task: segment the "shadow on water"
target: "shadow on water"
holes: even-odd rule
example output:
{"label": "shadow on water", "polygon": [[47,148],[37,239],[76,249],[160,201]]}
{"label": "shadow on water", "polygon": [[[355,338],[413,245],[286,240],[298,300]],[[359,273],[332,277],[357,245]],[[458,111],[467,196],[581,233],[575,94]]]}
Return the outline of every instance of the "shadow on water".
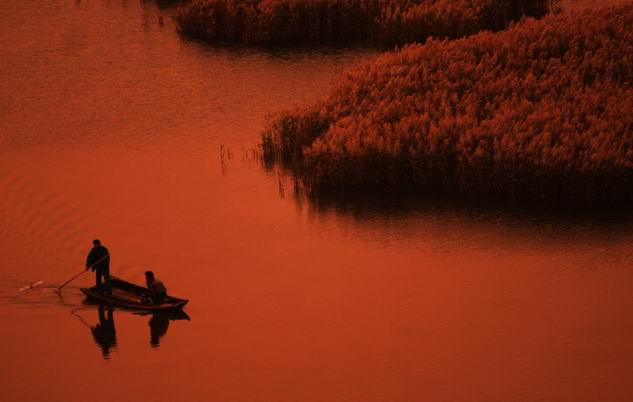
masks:
{"label": "shadow on water", "polygon": [[146,313],[135,313],[144,316],[149,315],[151,316],[148,323],[150,327],[150,344],[152,348],[159,348],[161,339],[165,336],[169,327],[169,321],[185,320],[189,321],[191,320],[187,313],[182,310],[175,310],[173,311]]}
{"label": "shadow on water", "polygon": [[419,194],[374,194],[362,193],[307,195],[301,191],[294,195],[298,206],[308,204],[314,213],[335,213],[352,217],[360,221],[380,217],[405,218],[418,215],[456,215],[490,217],[505,221],[509,224],[516,222],[532,222],[536,224],[543,222],[558,224],[574,223],[584,225],[603,225],[607,227],[618,228],[633,227],[633,209],[625,207],[606,208],[574,207],[526,203],[516,203],[488,200],[473,200],[453,197],[427,196]]}
{"label": "shadow on water", "polygon": [[523,228],[538,227],[544,225],[562,228],[572,226],[581,229],[595,228],[602,230],[622,231],[633,235],[633,208],[626,204],[602,205],[571,205],[551,203],[540,201],[508,200],[500,197],[472,198],[452,194],[412,192],[350,191],[314,192],[307,190],[290,166],[267,160],[257,153],[257,159],[260,169],[272,177],[280,198],[287,198],[291,193],[297,208],[308,211],[309,215],[316,218],[332,215],[361,224],[381,220],[404,220],[423,217],[444,218],[461,218],[465,221],[494,222],[508,226],[519,226]]}
{"label": "shadow on water", "polygon": [[[44,308],[57,305],[68,311],[81,322],[81,324],[89,330],[94,342],[98,347],[104,359],[109,360],[112,353],[117,350],[118,342],[115,320],[115,311],[120,318],[122,313],[135,317],[144,316],[149,316],[148,322],[149,328],[149,343],[152,349],[159,348],[166,335],[170,325],[170,321],[186,320],[191,321],[190,317],[185,311],[178,309],[170,311],[148,312],[134,310],[120,309],[92,302],[86,298],[81,298],[77,292],[68,291],[72,286],[67,287],[65,292],[57,292],[57,286],[43,285],[39,281],[34,284],[28,285],[16,290],[15,285],[0,289],[0,301],[12,305],[20,305],[30,307]],[[91,312],[97,311],[96,318]],[[122,325],[118,319],[118,326]]]}
{"label": "shadow on water", "polygon": [[344,225],[354,227],[360,230],[388,227],[390,223],[397,223],[403,227],[418,227],[454,222],[463,227],[485,231],[495,228],[514,233],[519,233],[552,239],[568,239],[577,236],[614,235],[629,239],[633,237],[633,208],[628,207],[590,208],[560,206],[552,205],[461,199],[453,197],[431,196],[416,194],[378,194],[358,193],[313,195],[301,190],[292,191],[293,183],[281,184],[281,179],[277,176],[279,195],[283,199],[291,192],[297,209],[305,211],[312,221],[334,220]]}
{"label": "shadow on water", "polygon": [[437,250],[453,251],[454,247],[495,250],[500,253],[527,252],[570,249],[595,250],[618,249],[619,258],[626,259],[633,257],[633,208],[628,205],[601,205],[587,206],[508,200],[500,197],[476,198],[441,193],[360,191],[312,192],[305,188],[289,166],[258,158],[259,168],[269,176],[281,199],[291,199],[299,213],[313,224],[338,227],[350,236],[368,241],[377,246],[416,247],[424,243],[432,244]]}
{"label": "shadow on water", "polygon": [[[104,359],[109,360],[112,352],[116,350],[117,346],[117,340],[115,322],[114,317],[116,309],[112,307],[99,304],[97,308],[97,315],[98,321],[92,326],[82,315],[77,313],[78,310],[82,310],[85,308],[78,308],[71,311],[71,314],[77,317],[85,327],[89,328],[94,341],[99,348]],[[166,336],[169,326],[170,321],[185,320],[189,321],[191,320],[187,313],[181,310],[176,310],[172,311],[148,313],[144,312],[133,312],[133,315],[140,316],[149,316],[148,324],[150,328],[149,335],[150,346],[153,348],[159,348],[161,340]],[[83,304],[90,306],[95,305],[87,300]],[[126,313],[122,310],[121,313]]]}
{"label": "shadow on water", "polygon": [[96,345],[100,348],[103,358],[108,360],[112,351],[116,349],[117,344],[116,331],[114,317],[114,309],[108,306],[98,305],[97,311],[98,313],[98,321],[93,326],[77,311],[85,309],[83,308],[75,308],[70,312],[73,316],[77,317],[82,324],[89,329]]}
{"label": "shadow on water", "polygon": [[186,0],[142,0],[141,4],[145,7],[154,7],[154,3],[159,9],[169,9],[176,8],[186,2]]}
{"label": "shadow on water", "polygon": [[[237,42],[214,41],[210,42],[185,35],[179,35],[181,41],[226,57],[236,56],[245,61],[260,57],[282,63],[304,60],[314,60],[318,58],[322,60],[355,54],[360,57],[358,61],[372,59],[393,48],[389,46],[374,46],[361,43],[357,44],[337,43],[305,44],[245,44]],[[177,8],[172,6],[179,0],[171,0],[167,0],[167,5],[158,2],[159,8],[172,16],[176,14]]]}
{"label": "shadow on water", "polygon": [[91,327],[91,332],[95,342],[100,347],[104,359],[109,359],[111,349],[113,349],[117,346],[116,333],[114,319],[114,312],[113,308],[99,305],[98,310],[98,323]]}

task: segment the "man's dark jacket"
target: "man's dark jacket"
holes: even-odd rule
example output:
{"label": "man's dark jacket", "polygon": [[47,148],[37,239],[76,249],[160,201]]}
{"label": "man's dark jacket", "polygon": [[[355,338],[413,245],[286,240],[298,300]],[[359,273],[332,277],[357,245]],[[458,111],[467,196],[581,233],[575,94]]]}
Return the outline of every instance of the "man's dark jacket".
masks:
{"label": "man's dark jacket", "polygon": [[94,272],[96,268],[101,271],[109,271],[109,264],[110,260],[109,253],[106,247],[99,245],[93,247],[89,253],[87,257],[86,264],[86,268],[91,267]]}

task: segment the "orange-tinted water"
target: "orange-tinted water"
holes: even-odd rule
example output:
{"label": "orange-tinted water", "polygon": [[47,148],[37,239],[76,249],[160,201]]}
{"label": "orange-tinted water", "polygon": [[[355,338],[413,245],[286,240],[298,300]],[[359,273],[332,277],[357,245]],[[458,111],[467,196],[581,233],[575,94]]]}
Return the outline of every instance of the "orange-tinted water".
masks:
{"label": "orange-tinted water", "polygon": [[[167,12],[148,1],[8,1],[0,4],[0,257],[0,343],[2,400],[104,401],[108,400],[207,401],[462,401],[519,400],[628,401],[633,397],[629,374],[633,366],[633,298],[633,222],[630,218],[566,217],[529,211],[516,213],[443,206],[390,197],[372,200],[337,199],[319,204],[294,195],[291,186],[260,166],[249,154],[268,114],[318,98],[342,69],[374,54],[371,50],[335,49],[280,51],[206,47],[177,38]],[[93,305],[86,304],[78,288],[94,281],[87,273],[58,295],[52,289],[80,271],[93,237],[100,237],[112,253],[112,273],[140,283],[148,266],[164,281],[172,293],[192,300],[185,310],[191,320],[144,316],[115,309],[112,322]],[[35,281],[45,282],[31,290],[18,290]]]}

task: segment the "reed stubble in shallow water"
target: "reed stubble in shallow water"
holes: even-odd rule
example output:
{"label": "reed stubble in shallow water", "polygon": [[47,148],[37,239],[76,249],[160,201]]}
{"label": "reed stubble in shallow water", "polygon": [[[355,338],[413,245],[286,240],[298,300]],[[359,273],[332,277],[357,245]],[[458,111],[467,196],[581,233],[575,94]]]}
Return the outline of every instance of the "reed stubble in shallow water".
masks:
{"label": "reed stubble in shallow water", "polygon": [[385,45],[404,44],[424,41],[430,37],[458,38],[487,29],[498,30],[525,16],[541,17],[549,12],[555,0],[349,0],[192,0],[179,9],[175,19],[179,32],[188,36],[211,42],[227,42],[254,45],[284,45],[314,43],[328,43],[332,44],[363,43]]}
{"label": "reed stubble in shallow water", "polygon": [[291,162],[305,186],[313,190],[431,190],[475,196],[550,201],[579,204],[599,204],[633,200],[633,29],[633,3],[623,6],[575,15],[553,15],[540,20],[528,19],[501,33],[487,32],[457,41],[431,41],[386,54],[346,73],[329,97],[316,104],[278,116],[263,135],[264,156]]}

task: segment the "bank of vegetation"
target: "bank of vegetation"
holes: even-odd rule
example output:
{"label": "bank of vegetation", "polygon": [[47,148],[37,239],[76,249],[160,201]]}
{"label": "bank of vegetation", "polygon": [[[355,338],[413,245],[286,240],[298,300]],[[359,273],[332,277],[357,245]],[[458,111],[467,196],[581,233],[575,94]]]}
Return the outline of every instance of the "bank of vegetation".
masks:
{"label": "bank of vegetation", "polygon": [[181,7],[174,19],[180,34],[210,42],[225,42],[252,45],[283,45],[317,43],[333,43],[337,44],[360,43],[383,45],[407,44],[414,42],[424,42],[428,37],[457,38],[485,30],[498,30],[525,16],[540,17],[549,12],[555,0],[191,0]]}
{"label": "bank of vegetation", "polygon": [[589,204],[633,201],[633,24],[633,2],[628,5],[571,15],[553,15],[539,20],[528,19],[500,33],[486,32],[456,41],[429,40],[425,45],[416,44],[383,55],[346,73],[329,97],[306,108],[286,113],[273,120],[263,136],[264,156],[291,164],[303,184],[311,190],[429,190],[476,196]]}

